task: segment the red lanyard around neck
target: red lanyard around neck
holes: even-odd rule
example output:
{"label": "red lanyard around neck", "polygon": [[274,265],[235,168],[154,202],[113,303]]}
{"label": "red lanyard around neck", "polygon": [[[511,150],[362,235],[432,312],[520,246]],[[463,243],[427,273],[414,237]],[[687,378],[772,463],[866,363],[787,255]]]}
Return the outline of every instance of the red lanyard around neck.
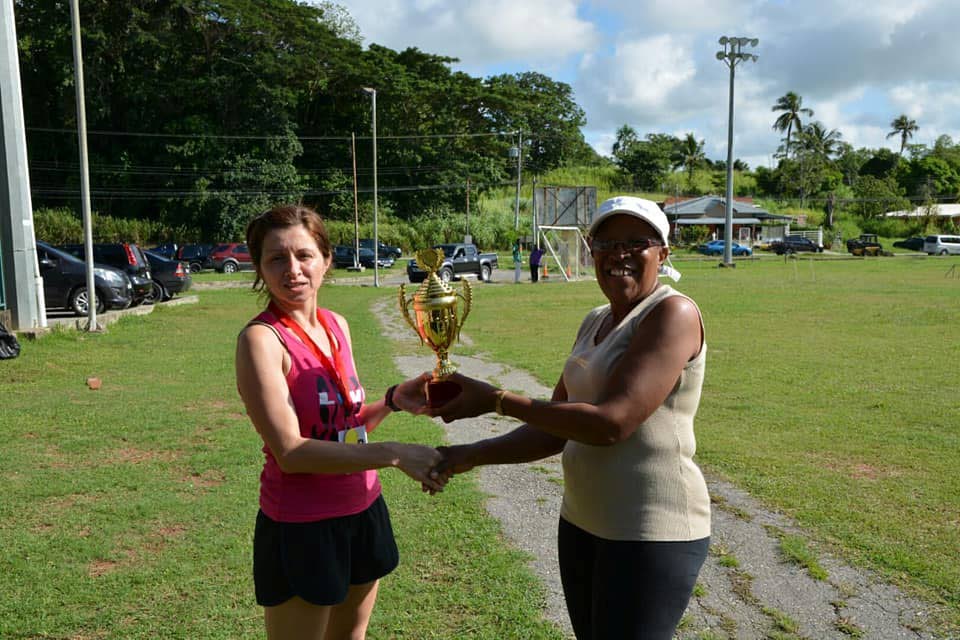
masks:
{"label": "red lanyard around neck", "polygon": [[287,313],[271,302],[268,308],[284,326],[294,333],[301,341],[318,359],[326,370],[331,374],[340,392],[347,415],[352,415],[355,411],[355,407],[345,383],[347,373],[343,363],[341,353],[343,345],[336,339],[331,330],[326,319],[318,308],[317,317],[327,336],[333,358],[333,362],[318,346],[306,331]]}

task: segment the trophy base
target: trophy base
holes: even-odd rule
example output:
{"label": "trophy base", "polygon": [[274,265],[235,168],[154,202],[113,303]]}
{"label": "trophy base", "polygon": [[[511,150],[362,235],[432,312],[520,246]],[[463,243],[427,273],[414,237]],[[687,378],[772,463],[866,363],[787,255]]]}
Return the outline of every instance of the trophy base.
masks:
{"label": "trophy base", "polygon": [[462,388],[455,382],[444,379],[439,381],[431,381],[427,383],[426,393],[427,397],[427,405],[432,408],[437,408],[442,406],[460,394]]}

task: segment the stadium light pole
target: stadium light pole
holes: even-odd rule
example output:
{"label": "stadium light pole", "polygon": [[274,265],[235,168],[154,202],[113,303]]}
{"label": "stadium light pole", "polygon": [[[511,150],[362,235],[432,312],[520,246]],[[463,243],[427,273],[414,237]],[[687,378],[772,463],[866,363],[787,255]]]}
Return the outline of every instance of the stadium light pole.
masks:
{"label": "stadium light pole", "polygon": [[718,43],[724,48],[716,53],[716,59],[723,61],[730,69],[729,92],[728,131],[728,141],[726,175],[725,221],[724,236],[724,250],[722,267],[735,267],[732,260],[733,224],[732,208],[733,192],[733,131],[734,109],[734,89],[735,67],[741,62],[748,60],[757,61],[758,55],[741,52],[744,46],[756,47],[760,41],[755,38],[721,36]]}
{"label": "stadium light pole", "polygon": [[377,112],[376,99],[377,93],[376,89],[369,87],[362,87],[362,91],[371,95],[372,131],[373,173],[373,240],[374,262],[374,287],[380,287],[379,268],[378,204],[377,161],[377,129],[376,118]]}
{"label": "stadium light pole", "polygon": [[517,177],[515,203],[515,231],[519,229],[519,217],[520,197],[522,181],[521,175],[522,159],[522,131],[518,131],[517,147],[511,147],[509,151],[509,156],[517,159]]}

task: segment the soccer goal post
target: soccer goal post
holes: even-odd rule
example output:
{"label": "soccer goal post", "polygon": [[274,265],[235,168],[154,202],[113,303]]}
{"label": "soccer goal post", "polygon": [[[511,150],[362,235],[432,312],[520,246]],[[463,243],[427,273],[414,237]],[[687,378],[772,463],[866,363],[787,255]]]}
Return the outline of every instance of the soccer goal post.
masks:
{"label": "soccer goal post", "polygon": [[577,280],[585,273],[589,273],[592,268],[592,257],[585,238],[579,227],[571,226],[539,225],[538,230],[540,244],[545,248],[550,260],[556,265],[562,276],[566,281]]}

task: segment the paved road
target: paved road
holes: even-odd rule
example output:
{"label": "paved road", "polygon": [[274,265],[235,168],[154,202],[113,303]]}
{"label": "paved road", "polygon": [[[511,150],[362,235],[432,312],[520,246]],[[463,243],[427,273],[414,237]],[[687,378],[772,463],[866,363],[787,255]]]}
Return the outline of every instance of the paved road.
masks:
{"label": "paved road", "polygon": [[[817,559],[829,574],[826,580],[814,580],[805,570],[787,561],[779,551],[779,538],[784,535],[803,535],[802,531],[783,516],[773,513],[731,484],[707,476],[713,503],[711,553],[700,576],[698,594],[691,602],[677,638],[684,640],[761,640],[769,638],[820,640],[849,640],[854,637],[872,640],[931,640],[939,638],[927,630],[930,606],[907,596],[863,570],[855,569],[822,552]],[[562,474],[557,456],[553,458],[525,465],[484,467],[476,471],[480,488],[490,496],[486,506],[490,514],[501,522],[506,536],[532,557],[531,568],[542,580],[548,594],[544,615],[572,637],[562,594],[556,560],[555,534],[562,489]],[[406,377],[434,368],[434,356],[421,346],[391,301],[379,301],[374,311],[381,320],[385,334],[409,346],[408,355],[397,358],[398,367]],[[548,398],[551,392],[526,372],[483,358],[455,356],[461,372],[534,397]],[[450,443],[463,443],[500,434],[516,426],[515,420],[493,415],[443,425]]]}

